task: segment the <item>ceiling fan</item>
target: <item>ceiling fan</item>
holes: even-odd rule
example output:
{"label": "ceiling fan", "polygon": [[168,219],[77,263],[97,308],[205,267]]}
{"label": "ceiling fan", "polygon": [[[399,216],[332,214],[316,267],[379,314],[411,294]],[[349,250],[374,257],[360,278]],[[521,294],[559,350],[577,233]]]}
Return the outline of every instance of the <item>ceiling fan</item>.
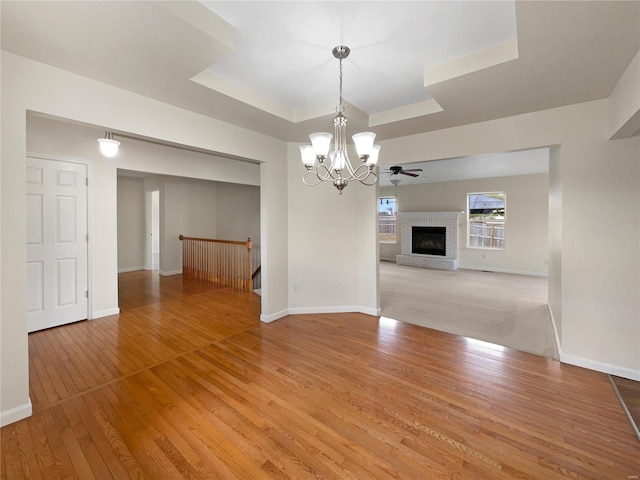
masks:
{"label": "ceiling fan", "polygon": [[407,175],[413,177],[417,177],[420,175],[412,172],[420,172],[424,171],[420,168],[409,169],[405,169],[404,170],[402,166],[392,166],[385,172],[392,176],[400,174]]}

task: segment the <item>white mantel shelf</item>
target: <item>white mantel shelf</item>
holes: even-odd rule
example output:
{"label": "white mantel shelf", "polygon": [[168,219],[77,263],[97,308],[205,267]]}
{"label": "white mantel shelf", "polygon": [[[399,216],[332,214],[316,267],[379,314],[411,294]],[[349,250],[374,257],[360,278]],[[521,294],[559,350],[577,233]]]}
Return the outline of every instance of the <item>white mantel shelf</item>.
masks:
{"label": "white mantel shelf", "polygon": [[[396,264],[404,265],[449,270],[456,270],[458,266],[458,248],[457,244],[458,218],[462,211],[450,211],[446,212],[403,212],[399,213],[401,240],[401,254],[396,256]],[[441,227],[446,227],[445,244],[445,256],[417,254],[412,253],[412,226]]]}

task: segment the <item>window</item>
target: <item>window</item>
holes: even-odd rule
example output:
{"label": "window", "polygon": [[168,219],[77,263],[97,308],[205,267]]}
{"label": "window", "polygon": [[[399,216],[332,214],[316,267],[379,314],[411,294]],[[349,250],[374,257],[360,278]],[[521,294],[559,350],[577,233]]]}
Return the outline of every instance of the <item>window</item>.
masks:
{"label": "window", "polygon": [[505,192],[485,192],[481,193],[472,193],[468,194],[467,204],[468,218],[468,247],[489,248],[505,249],[506,196]]}
{"label": "window", "polygon": [[378,218],[379,240],[380,243],[396,243],[397,238],[396,235],[396,215],[397,211],[396,196],[379,198]]}

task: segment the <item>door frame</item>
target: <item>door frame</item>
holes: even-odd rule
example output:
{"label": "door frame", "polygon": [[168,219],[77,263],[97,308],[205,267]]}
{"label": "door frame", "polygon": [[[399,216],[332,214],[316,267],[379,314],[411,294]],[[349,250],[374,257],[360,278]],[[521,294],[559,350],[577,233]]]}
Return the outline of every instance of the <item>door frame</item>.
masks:
{"label": "door frame", "polygon": [[[87,320],[93,320],[93,251],[93,213],[94,209],[93,192],[93,162],[90,160],[80,159],[72,157],[39,153],[27,152],[25,159],[25,169],[28,158],[57,161],[71,163],[76,163],[85,165],[87,170],[87,229],[88,238],[87,245],[87,286],[88,290],[87,307]],[[26,305],[25,307],[25,316],[26,314]]]}

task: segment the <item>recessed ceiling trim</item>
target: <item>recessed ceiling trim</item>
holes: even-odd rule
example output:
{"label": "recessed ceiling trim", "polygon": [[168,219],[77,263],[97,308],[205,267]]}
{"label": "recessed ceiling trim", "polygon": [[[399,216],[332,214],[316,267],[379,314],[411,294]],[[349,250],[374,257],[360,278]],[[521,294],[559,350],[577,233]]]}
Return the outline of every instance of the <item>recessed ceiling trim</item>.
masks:
{"label": "recessed ceiling trim", "polygon": [[443,111],[443,109],[434,98],[428,100],[376,113],[370,115],[369,120],[369,126],[376,126],[432,114]]}
{"label": "recessed ceiling trim", "polygon": [[336,105],[336,101],[326,101],[312,106],[299,109],[295,110],[295,121],[296,123],[314,119],[317,118],[334,113]]}
{"label": "recessed ceiling trim", "polygon": [[246,88],[239,85],[208,70],[204,70],[190,79],[190,80],[203,86],[219,92],[230,97],[291,122],[296,122],[294,110]]}
{"label": "recessed ceiling trim", "polygon": [[448,80],[501,64],[518,58],[518,41],[515,39],[510,41],[484,49],[462,57],[428,68],[424,69],[424,85],[425,87]]}
{"label": "recessed ceiling trim", "polygon": [[[190,79],[192,81],[205,87],[216,91],[293,123],[298,123],[318,118],[335,113],[336,102],[332,101],[327,101],[307,108],[295,110],[258,94],[208,70],[204,70]],[[351,119],[365,125],[369,123],[369,115],[347,101],[343,101]]]}
{"label": "recessed ceiling trim", "polygon": [[156,1],[155,4],[208,35],[231,50],[235,49],[236,43],[236,31],[235,27],[206,7],[199,2],[178,2]]}

